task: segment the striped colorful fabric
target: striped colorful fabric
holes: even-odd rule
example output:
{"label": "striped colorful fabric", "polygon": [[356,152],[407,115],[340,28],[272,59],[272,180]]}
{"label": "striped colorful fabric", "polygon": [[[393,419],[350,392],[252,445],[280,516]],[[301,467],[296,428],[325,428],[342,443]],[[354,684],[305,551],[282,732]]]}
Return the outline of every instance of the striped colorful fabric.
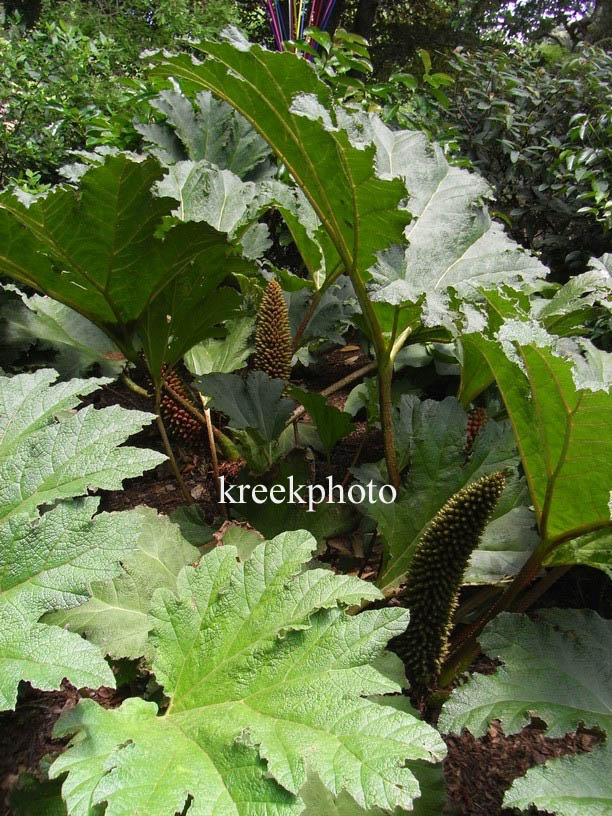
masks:
{"label": "striped colorful fabric", "polygon": [[[266,9],[269,22],[279,51],[285,50],[284,42],[290,40],[294,41],[302,39],[307,28],[312,26],[324,31],[329,24],[337,0],[283,0],[262,0]],[[312,40],[311,45],[316,48],[316,44]]]}

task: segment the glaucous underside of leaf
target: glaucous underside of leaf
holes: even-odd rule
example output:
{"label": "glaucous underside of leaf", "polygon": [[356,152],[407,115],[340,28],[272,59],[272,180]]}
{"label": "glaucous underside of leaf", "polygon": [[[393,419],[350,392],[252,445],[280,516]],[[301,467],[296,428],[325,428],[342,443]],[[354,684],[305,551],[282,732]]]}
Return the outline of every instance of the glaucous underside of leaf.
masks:
{"label": "glaucous underside of leaf", "polygon": [[165,164],[172,164],[187,159],[196,162],[205,160],[223,170],[227,169],[241,178],[245,177],[270,155],[270,148],[253,127],[231,107],[223,101],[214,98],[209,91],[197,93],[193,102],[176,90],[164,90],[150,101],[151,106],[166,116],[165,123],[145,124],[135,124],[136,129],[142,134],[149,149]]}
{"label": "glaucous underside of leaf", "polygon": [[398,177],[404,180],[409,193],[406,205],[414,217],[406,229],[408,247],[395,247],[379,255],[379,261],[372,270],[371,295],[373,300],[386,302],[396,306],[424,301],[422,316],[427,326],[448,325],[449,301],[445,291],[450,287],[462,295],[473,295],[475,288],[500,283],[522,282],[544,277],[548,270],[533,256],[526,252],[505,234],[501,225],[492,221],[481,200],[489,195],[489,184],[479,175],[448,164],[439,145],[429,142],[422,132],[390,129],[375,116],[362,114],[355,117],[359,138],[376,146],[376,166],[378,175],[384,179]]}
{"label": "glaucous underside of leaf", "polygon": [[388,639],[403,630],[408,620],[405,609],[381,609],[347,617],[343,607],[380,596],[375,588],[353,577],[336,575],[328,569],[304,568],[316,545],[311,535],[297,531],[260,544],[245,563],[239,562],[233,546],[218,547],[203,557],[197,568],[186,567],[179,575],[177,594],[159,589],[154,597],[152,641],[157,651],[152,669],[171,702],[162,717],[154,703],[129,698],[119,709],[106,710],[87,699],[59,720],[56,735],[78,732],[74,741],[52,766],[51,777],[69,772],[62,790],[72,816],[87,816],[93,804],[106,802],[106,816],[133,813],[162,816],[182,811],[189,796],[191,811],[199,816],[299,816],[305,806],[298,795],[311,770],[335,797],[345,790],[362,807],[392,810],[397,806],[410,808],[420,789],[404,762],[411,759],[437,760],[444,755],[444,745],[436,731],[408,712],[367,699],[376,694],[390,694],[401,689],[403,673],[399,659],[384,650]]}
{"label": "glaucous underside of leaf", "polygon": [[579,725],[609,732],[612,726],[612,674],[609,658],[612,642],[612,622],[603,619],[591,610],[553,609],[539,611],[537,622],[524,615],[503,613],[488,625],[478,639],[488,656],[502,660],[503,664],[493,675],[473,674],[467,683],[454,690],[442,710],[439,726],[442,732],[458,732],[465,727],[476,736],[483,735],[492,719],[499,720],[506,734],[517,733],[533,716],[546,723],[548,736],[555,737],[576,730]]}
{"label": "glaucous underside of leaf", "polygon": [[85,375],[95,365],[102,376],[117,377],[125,366],[126,360],[113,341],[100,329],[86,318],[67,306],[49,297],[37,295],[28,296],[13,287],[9,286],[22,300],[21,305],[12,300],[2,308],[1,316],[6,324],[6,341],[25,345],[39,344],[42,348],[54,351],[53,366],[64,379]]}
{"label": "glaucous underside of leaf", "polygon": [[607,816],[612,810],[612,781],[610,771],[612,764],[612,753],[609,739],[605,745],[596,747],[591,752],[549,760],[544,764],[530,768],[524,776],[515,779],[510,789],[506,792],[503,802],[504,807],[520,809],[526,811],[533,804],[540,810],[553,813],[557,816]]}

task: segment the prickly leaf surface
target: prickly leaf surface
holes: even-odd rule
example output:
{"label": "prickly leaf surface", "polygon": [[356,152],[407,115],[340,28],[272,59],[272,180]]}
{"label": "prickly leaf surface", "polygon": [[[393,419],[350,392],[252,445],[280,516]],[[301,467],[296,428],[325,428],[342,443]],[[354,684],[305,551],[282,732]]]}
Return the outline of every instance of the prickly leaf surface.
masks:
{"label": "prickly leaf surface", "polygon": [[236,549],[226,545],[205,555],[197,568],[186,567],[178,577],[178,594],[159,589],[154,598],[152,639],[156,649],[153,669],[171,703],[161,718],[154,703],[131,698],[116,710],[104,710],[88,699],[61,719],[57,733],[79,732],[73,744],[52,766],[52,777],[69,771],[63,790],[72,816],[86,816],[94,803],[106,802],[106,816],[138,813],[159,816],[181,811],[191,795],[190,812],[198,816],[298,816],[305,807],[298,795],[311,769],[334,796],[345,790],[362,808],[410,806],[419,793],[418,782],[404,764],[411,759],[437,760],[445,754],[439,734],[406,711],[367,699],[370,695],[398,692],[404,675],[399,660],[384,650],[388,639],[404,630],[408,618],[404,609],[381,609],[348,617],[341,606],[380,596],[375,588],[353,577],[336,575],[327,569],[304,569],[316,545],[313,537],[299,530],[262,543],[245,563],[238,562]]}

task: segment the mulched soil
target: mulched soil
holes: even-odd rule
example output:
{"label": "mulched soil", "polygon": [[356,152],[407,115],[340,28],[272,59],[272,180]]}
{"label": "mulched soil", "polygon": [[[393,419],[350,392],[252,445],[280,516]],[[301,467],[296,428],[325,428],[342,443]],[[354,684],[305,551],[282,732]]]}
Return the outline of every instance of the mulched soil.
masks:
{"label": "mulched soil", "polygon": [[[531,767],[543,763],[552,758],[591,750],[599,738],[589,733],[570,734],[558,739],[544,738],[542,729],[532,724],[514,736],[505,736],[498,722],[490,725],[487,736],[477,740],[466,730],[460,735],[452,735],[445,738],[449,753],[444,765],[446,786],[453,805],[448,810],[448,816],[511,816],[516,810],[501,807],[504,793],[515,778],[523,775]],[[534,815],[547,816],[547,811],[532,809],[528,812]]]}
{"label": "mulched soil", "polygon": [[[469,733],[445,737],[449,753],[444,764],[449,805],[441,816],[509,816],[517,811],[501,808],[504,793],[515,778],[524,774],[527,769],[551,758],[590,750],[599,738],[588,732],[571,734],[559,739],[547,739],[540,724],[534,722],[516,735],[506,736],[495,721],[484,738],[476,739]],[[105,689],[79,691],[66,683],[60,691],[40,692],[23,683],[17,710],[0,714],[0,816],[13,816],[8,803],[9,792],[17,785],[19,773],[37,771],[41,759],[48,754],[61,752],[67,740],[53,740],[51,734],[54,723],[62,712],[74,706],[82,697],[91,697],[105,707],[116,707],[128,696],[136,692],[124,687],[116,691]],[[146,504],[167,515],[185,503],[167,463],[141,477],[125,481],[125,490],[102,494],[101,509],[115,511]],[[605,616],[612,613],[608,582],[602,574],[587,568],[574,568],[538,602],[538,606],[589,606]],[[188,489],[208,520],[218,514],[205,434],[190,447],[177,443],[177,458]],[[324,480],[330,473],[340,481],[349,466],[382,458],[381,433],[369,430],[364,422],[357,422],[355,430],[335,450],[331,470],[324,461],[317,462],[317,479]],[[341,538],[329,541],[325,559],[338,571],[360,573],[366,579],[374,576],[380,559],[380,549],[375,541],[370,552],[364,552],[363,543]],[[316,370],[303,371],[304,385],[311,390],[321,389],[364,364],[366,360],[359,350],[352,347],[347,350],[334,350]],[[151,411],[151,403],[116,382],[90,396],[88,400],[98,408],[117,403],[129,408]],[[149,426],[129,443],[162,450],[155,426]],[[486,657],[479,657],[470,670],[489,673],[496,668]],[[341,408],[354,383],[332,397],[333,404]],[[240,463],[221,463],[222,471],[229,477],[235,476]],[[546,812],[533,809],[530,816],[547,816]]]}

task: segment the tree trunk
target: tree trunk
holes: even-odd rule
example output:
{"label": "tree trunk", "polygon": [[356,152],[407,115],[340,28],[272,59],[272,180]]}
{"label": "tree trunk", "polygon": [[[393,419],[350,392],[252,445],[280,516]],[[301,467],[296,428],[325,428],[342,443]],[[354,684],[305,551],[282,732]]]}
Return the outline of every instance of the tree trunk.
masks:
{"label": "tree trunk", "polygon": [[380,4],[380,0],[359,0],[356,15],[352,27],[352,32],[358,34],[368,40],[371,40],[377,11]]}
{"label": "tree trunk", "polygon": [[23,19],[25,25],[29,28],[35,25],[40,16],[41,10],[41,0],[5,0],[4,5],[5,11],[7,18],[15,12],[19,13]]}
{"label": "tree trunk", "polygon": [[603,39],[608,39],[612,37],[612,0],[599,0],[593,13],[589,24],[587,27],[588,36],[590,41],[595,43]]}

